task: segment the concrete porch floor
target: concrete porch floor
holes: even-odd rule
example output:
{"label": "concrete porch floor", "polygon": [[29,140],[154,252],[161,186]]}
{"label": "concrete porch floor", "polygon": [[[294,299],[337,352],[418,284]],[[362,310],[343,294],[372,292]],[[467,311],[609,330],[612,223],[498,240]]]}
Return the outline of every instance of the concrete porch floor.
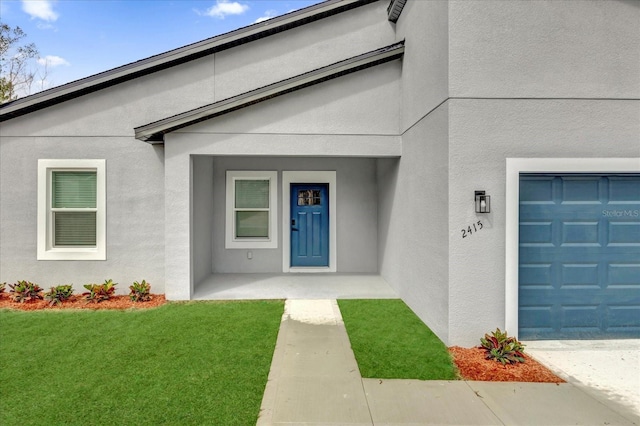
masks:
{"label": "concrete porch floor", "polygon": [[213,274],[196,285],[193,300],[229,300],[252,299],[392,299],[400,297],[379,274],[335,273],[301,273],[279,274],[249,274]]}

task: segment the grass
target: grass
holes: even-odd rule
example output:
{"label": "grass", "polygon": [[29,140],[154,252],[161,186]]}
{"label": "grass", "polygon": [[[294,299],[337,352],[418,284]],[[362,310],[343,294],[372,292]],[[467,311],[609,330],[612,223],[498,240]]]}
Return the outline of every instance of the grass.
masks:
{"label": "grass", "polygon": [[457,370],[445,345],[410,309],[402,300],[395,299],[387,300],[339,300],[338,302],[362,377],[369,378],[440,380],[457,380]]}
{"label": "grass", "polygon": [[50,425],[54,424],[81,425],[140,425],[185,424],[247,425],[256,423],[272,357],[283,308],[282,301],[261,302],[217,302],[171,303],[155,309],[119,311],[47,311],[25,312],[5,310],[0,311],[0,425]]}

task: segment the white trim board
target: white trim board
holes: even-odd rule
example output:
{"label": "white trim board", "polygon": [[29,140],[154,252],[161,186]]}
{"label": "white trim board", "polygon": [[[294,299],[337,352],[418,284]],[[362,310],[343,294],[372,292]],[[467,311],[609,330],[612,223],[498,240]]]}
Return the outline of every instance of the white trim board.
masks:
{"label": "white trim board", "polygon": [[506,211],[505,244],[506,248],[505,259],[505,327],[509,332],[517,337],[518,329],[518,281],[519,247],[519,182],[521,173],[636,173],[640,172],[640,157],[636,158],[506,158]]}
{"label": "white trim board", "polygon": [[[337,227],[336,223],[337,219],[336,210],[336,171],[282,171],[282,221],[283,273],[295,272],[298,273],[337,272]],[[324,268],[310,267],[291,267],[290,262],[291,249],[290,234],[290,185],[293,183],[327,183],[329,186],[329,224],[330,230],[329,241],[329,266]]]}

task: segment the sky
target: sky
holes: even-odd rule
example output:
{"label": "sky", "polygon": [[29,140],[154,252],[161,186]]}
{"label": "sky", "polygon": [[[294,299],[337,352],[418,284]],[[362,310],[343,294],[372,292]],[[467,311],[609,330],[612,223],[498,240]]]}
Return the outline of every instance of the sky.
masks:
{"label": "sky", "polygon": [[[41,75],[39,87],[32,87],[32,92],[57,86],[224,33],[321,2],[321,0],[0,0],[0,21],[12,27],[19,26],[27,35],[23,42],[35,43],[40,55],[38,62],[32,65]],[[46,74],[43,67],[46,62]]]}

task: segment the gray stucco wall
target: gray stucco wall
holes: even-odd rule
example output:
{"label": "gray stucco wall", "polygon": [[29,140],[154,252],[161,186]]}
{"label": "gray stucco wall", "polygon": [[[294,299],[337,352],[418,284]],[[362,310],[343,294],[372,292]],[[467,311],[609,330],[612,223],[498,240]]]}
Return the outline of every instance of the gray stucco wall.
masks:
{"label": "gray stucco wall", "polygon": [[412,309],[445,343],[449,335],[448,312],[449,295],[448,284],[449,279],[448,264],[448,229],[447,225],[448,209],[448,108],[445,104],[420,121],[403,135],[403,157],[398,160],[379,160],[378,177],[380,191],[379,224],[379,265],[381,274],[396,290],[400,296]]}
{"label": "gray stucco wall", "polygon": [[214,168],[213,161],[213,157],[205,156],[194,156],[192,159],[193,168],[192,175],[192,185],[193,189],[192,204],[192,220],[195,225],[193,235],[193,251],[192,255],[193,259],[194,281],[196,283],[207,277],[211,274],[211,264],[213,245],[213,218],[215,214],[214,207],[219,201],[212,197],[214,190],[214,181],[213,174]]}
{"label": "gray stucco wall", "polygon": [[[337,179],[337,217],[333,219],[337,221],[337,272],[356,272],[377,273],[377,193],[375,160],[362,158],[279,158],[213,157],[213,190],[209,197],[213,202],[213,214],[208,220],[213,221],[213,257],[208,261],[212,273],[267,272],[282,273],[282,197],[281,182],[283,170],[335,170]],[[225,249],[224,235],[225,225],[225,175],[227,170],[278,170],[278,249],[252,249],[253,259],[247,259],[247,249]],[[202,222],[194,221],[194,235],[199,234]]]}
{"label": "gray stucco wall", "polygon": [[640,98],[640,48],[640,2],[631,0],[591,1],[569,0],[513,1],[457,0],[449,4],[450,97],[533,98]]}
{"label": "gray stucco wall", "polygon": [[[536,1],[528,2],[452,1],[449,6],[449,165],[449,343],[469,346],[477,343],[480,335],[505,323],[505,255],[505,168],[506,158],[531,157],[589,158],[594,157],[640,157],[640,78],[640,3],[627,1],[575,2]],[[492,214],[478,215],[473,212],[473,190],[486,190],[492,197]],[[463,239],[460,230],[479,219],[485,225],[482,231]]]}
{"label": "gray stucco wall", "polygon": [[[506,158],[552,157],[583,158],[614,157],[640,157],[640,119],[637,101],[591,100],[451,100],[449,104],[450,118],[450,158],[455,160],[450,163],[449,195],[450,299],[450,341],[466,345],[475,344],[480,335],[497,326],[503,327],[505,315],[505,236],[505,192]],[[473,212],[473,191],[484,188],[492,197],[492,212],[484,216]],[[459,230],[478,220],[482,220],[485,226],[482,231],[463,239]]]}
{"label": "gray stucco wall", "polygon": [[[480,335],[505,323],[505,160],[510,157],[640,157],[639,93],[640,76],[640,3],[631,1],[576,2],[536,1],[530,2],[466,1],[408,2],[396,27],[397,39],[407,38],[402,74],[401,131],[404,148],[401,160],[380,160],[378,167],[380,193],[379,222],[380,271],[418,315],[447,343],[468,346],[477,344]],[[493,198],[492,214],[476,215],[473,209],[473,191],[485,189]],[[409,212],[427,212],[435,225],[413,230],[401,220]],[[433,200],[432,205],[411,196],[412,178],[430,182],[422,192]],[[463,240],[460,230],[480,220],[484,223],[483,231]]]}
{"label": "gray stucco wall", "polygon": [[408,1],[396,27],[397,39],[406,39],[405,55],[403,59],[400,114],[401,118],[402,156],[399,160],[378,159],[379,205],[379,268],[381,274],[421,319],[446,343],[449,335],[449,268],[447,219],[449,198],[448,187],[449,154],[448,149],[448,26],[448,5],[446,1]]}
{"label": "gray stucco wall", "polygon": [[448,98],[449,88],[449,54],[448,21],[449,7],[447,1],[410,1],[406,4],[400,19],[397,24],[396,36],[399,40],[406,39],[402,71],[401,126],[401,133],[406,131]]}
{"label": "gray stucco wall", "polygon": [[400,61],[393,61],[341,77],[254,105],[178,130],[175,134],[205,135],[210,134],[221,135],[246,134],[265,135],[331,135],[337,137],[344,135],[396,136],[399,132],[399,108],[400,74],[402,66]]}
{"label": "gray stucco wall", "polygon": [[[198,255],[211,260],[211,240],[199,234],[192,247],[182,245],[193,221],[203,222],[213,208],[202,195],[211,193],[213,183],[200,177],[210,175],[208,159],[184,156],[180,146],[165,150],[145,144],[132,138],[135,127],[217,101],[233,95],[394,43],[393,27],[386,21],[386,5],[381,1],[335,16],[330,26],[323,20],[169,69],[145,76],[20,117],[3,122],[0,137],[1,158],[0,195],[2,230],[0,234],[0,280],[30,279],[44,285],[72,281],[76,284],[112,278],[123,283],[144,278],[152,282],[154,291],[163,291],[167,268],[167,280],[191,282],[206,275],[212,264],[199,260]],[[289,119],[289,125],[257,129],[258,120],[244,122],[238,138],[223,136],[230,144],[225,154],[247,153],[253,145],[255,154],[273,153],[274,141],[281,155],[290,147],[289,155],[314,155],[328,151],[337,153],[399,155],[401,142],[397,135],[397,99],[389,95],[398,89],[398,63],[381,67],[387,72],[371,74],[377,77],[351,80],[352,98],[342,95],[349,92],[344,84],[332,84],[330,89],[306,91],[307,99],[296,97],[297,103],[282,111]],[[41,158],[107,158],[107,262],[36,261],[36,187],[37,161]],[[272,134],[273,138],[258,136],[246,144],[239,142],[251,129]],[[302,142],[293,123],[306,123],[307,139]],[[345,249],[345,263],[369,270],[372,265],[350,259]],[[178,295],[169,287],[166,296],[182,298],[191,291],[188,285]],[[363,109],[358,99],[367,97],[372,109]],[[264,117],[278,121],[277,115],[269,110]],[[340,117],[340,110],[352,112],[350,116]],[[306,111],[306,119],[295,118]],[[213,140],[205,135],[206,146]],[[354,123],[354,127],[346,129],[347,123]]]}
{"label": "gray stucco wall", "polygon": [[134,128],[297,75],[392,44],[395,40],[391,25],[386,21],[386,5],[382,2],[377,2],[343,13],[331,19],[331,25],[322,20],[275,35],[192,61],[182,65],[137,78],[133,80],[35,112],[2,123],[2,136],[9,136],[133,136]]}
{"label": "gray stucco wall", "polygon": [[[0,139],[0,224],[0,282],[32,281],[47,289],[50,285],[73,284],[76,291],[83,290],[82,285],[89,283],[100,283],[109,278],[119,283],[119,292],[128,292],[128,287],[134,281],[146,280],[152,284],[152,293],[164,293],[164,225],[163,148],[136,143],[129,138],[115,137],[75,137],[57,138],[35,137],[7,137],[3,135]],[[107,213],[107,261],[36,261],[37,187],[38,159],[67,159],[106,159]]]}
{"label": "gray stucco wall", "polygon": [[[256,250],[250,263],[244,250],[223,250],[221,204],[225,169],[338,170],[339,272],[375,272],[376,267],[419,316],[448,344],[474,346],[482,334],[505,323],[505,159],[517,157],[640,157],[640,24],[640,4],[636,1],[528,1],[456,0],[408,2],[397,24],[387,22],[384,0],[280,34],[4,122],[0,133],[0,282],[28,279],[45,286],[73,281],[77,285],[111,278],[122,283],[146,278],[157,292],[166,283],[167,298],[188,299],[193,285],[211,272],[280,271],[281,255],[277,250]],[[36,261],[36,174],[38,158],[107,158],[107,262]],[[134,140],[132,128],[387,45],[406,38],[404,58],[258,104],[166,135],[164,150]],[[492,196],[492,214],[476,215],[473,210],[473,190],[484,189]],[[483,230],[463,240],[460,230],[482,219]]]}
{"label": "gray stucco wall", "polygon": [[[191,203],[198,208],[197,218],[205,217],[207,206],[193,197],[205,191],[204,184],[192,185],[190,176],[204,176],[197,156],[215,156],[217,161],[242,162],[241,157],[262,157],[237,165],[242,169],[272,164],[274,170],[338,170],[338,233],[352,236],[361,231],[369,236],[364,238],[339,240],[337,267],[340,272],[377,272],[376,214],[377,208],[375,162],[357,158],[398,157],[401,153],[401,139],[398,135],[399,121],[400,61],[394,61],[260,103],[235,112],[193,125],[167,135],[165,140],[166,238],[166,250],[167,297],[174,299],[189,299],[192,293],[191,283],[203,278],[207,268],[201,260],[206,257],[206,244],[201,234],[193,241],[191,235],[200,227],[188,214]],[[246,260],[246,251],[217,251],[224,240],[214,237],[223,227],[224,215],[214,214],[212,259],[209,264],[212,272],[282,272],[282,253],[276,250],[254,250],[252,261]],[[361,199],[366,219],[351,223],[340,218],[352,216],[348,209],[343,213],[340,209],[348,205],[356,210]],[[214,166],[214,187],[222,188],[222,167]],[[223,208],[216,202],[225,199],[215,194],[213,201],[213,209]],[[199,264],[194,265],[189,256],[197,246],[202,251],[193,255]],[[326,158],[307,159],[312,156]]]}
{"label": "gray stucco wall", "polygon": [[232,49],[216,54],[215,70],[216,74],[215,93],[218,100],[281,80],[364,53],[392,44],[394,40],[393,25],[388,22],[386,13],[387,1],[378,1],[358,8],[244,45],[237,49]]}

